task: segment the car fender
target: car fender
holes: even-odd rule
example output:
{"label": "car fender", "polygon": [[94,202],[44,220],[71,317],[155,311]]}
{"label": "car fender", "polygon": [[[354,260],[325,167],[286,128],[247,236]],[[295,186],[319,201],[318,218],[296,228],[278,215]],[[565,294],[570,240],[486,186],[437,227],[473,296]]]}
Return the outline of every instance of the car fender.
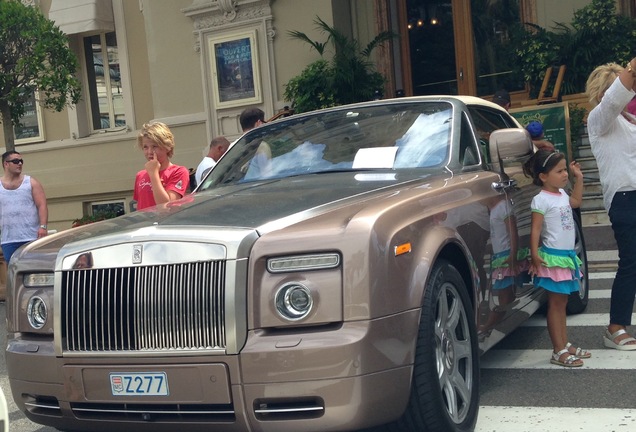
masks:
{"label": "car fender", "polygon": [[479,285],[479,277],[474,260],[466,243],[458,232],[449,227],[437,225],[429,228],[420,236],[412,247],[413,256],[411,260],[410,276],[408,286],[407,294],[409,302],[404,306],[408,309],[413,308],[421,308],[427,283],[435,262],[442,257],[448,260],[458,268],[471,292],[467,293],[473,302]]}

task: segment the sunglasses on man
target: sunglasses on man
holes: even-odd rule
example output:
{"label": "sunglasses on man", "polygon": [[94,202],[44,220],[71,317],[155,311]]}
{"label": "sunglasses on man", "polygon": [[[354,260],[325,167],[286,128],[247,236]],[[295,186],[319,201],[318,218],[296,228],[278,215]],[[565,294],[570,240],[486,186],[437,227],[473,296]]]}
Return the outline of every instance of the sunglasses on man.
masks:
{"label": "sunglasses on man", "polygon": [[23,164],[24,162],[24,160],[22,159],[10,159],[12,160],[7,160],[4,162],[12,163],[16,165]]}

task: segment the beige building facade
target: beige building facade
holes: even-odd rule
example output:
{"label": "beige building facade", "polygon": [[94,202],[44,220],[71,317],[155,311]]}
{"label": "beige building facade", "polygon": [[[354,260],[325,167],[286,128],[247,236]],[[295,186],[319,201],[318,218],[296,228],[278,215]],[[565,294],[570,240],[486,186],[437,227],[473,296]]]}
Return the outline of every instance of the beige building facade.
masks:
{"label": "beige building facade", "polygon": [[[319,56],[308,45],[290,37],[288,30],[304,31],[314,40],[326,40],[313,23],[316,16],[364,44],[381,30],[394,30],[397,34],[405,23],[406,0],[32,0],[23,2],[39,8],[68,35],[71,48],[76,52],[81,66],[78,76],[83,84],[83,98],[79,104],[59,113],[39,110],[35,103],[26,127],[17,135],[16,148],[25,158],[24,171],[38,178],[45,188],[49,207],[49,227],[58,231],[70,228],[73,220],[98,211],[112,210],[129,212],[135,174],[143,168],[144,158],[136,143],[137,130],[148,121],[159,120],[169,125],[175,135],[176,147],[173,163],[196,169],[212,137],[223,135],[232,140],[240,135],[239,115],[245,107],[256,106],[264,110],[268,119],[290,104],[283,97],[285,84]],[[527,19],[547,27],[556,21],[569,22],[573,11],[587,4],[588,0],[521,0],[520,5]],[[411,95],[402,39],[397,39],[393,44],[377,53],[378,68],[390,78],[384,93],[390,95],[401,88]],[[467,0],[452,0],[452,8],[466,6]]]}

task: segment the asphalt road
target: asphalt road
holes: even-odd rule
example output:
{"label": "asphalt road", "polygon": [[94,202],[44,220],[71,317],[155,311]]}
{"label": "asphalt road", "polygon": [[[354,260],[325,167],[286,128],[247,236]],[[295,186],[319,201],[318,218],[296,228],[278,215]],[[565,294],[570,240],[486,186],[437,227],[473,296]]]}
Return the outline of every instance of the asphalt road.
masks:
{"label": "asphalt road", "polygon": [[[619,432],[636,430],[636,392],[632,389],[636,378],[636,354],[605,349],[602,342],[602,332],[607,323],[609,306],[609,292],[614,275],[612,268],[616,259],[615,243],[609,227],[592,227],[585,230],[590,266],[590,299],[587,310],[581,315],[568,317],[568,332],[570,339],[592,352],[594,357],[585,361],[585,366],[574,370],[551,365],[549,359],[551,349],[544,316],[537,314],[482,357],[480,414],[475,432],[563,432],[567,431],[590,432],[613,431]],[[56,429],[33,424],[18,411],[10,395],[3,356],[0,365],[0,385],[7,398],[11,432],[52,432]],[[0,322],[5,322],[5,306],[0,303]],[[0,346],[6,346],[6,335],[0,330]]]}

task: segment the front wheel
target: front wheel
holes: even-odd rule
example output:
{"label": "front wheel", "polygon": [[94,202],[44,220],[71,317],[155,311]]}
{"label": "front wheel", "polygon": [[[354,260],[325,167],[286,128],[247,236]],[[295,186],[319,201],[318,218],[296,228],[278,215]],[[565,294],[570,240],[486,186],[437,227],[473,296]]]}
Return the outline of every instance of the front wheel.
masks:
{"label": "front wheel", "polygon": [[583,275],[579,285],[579,291],[570,294],[567,305],[566,310],[568,314],[578,314],[584,311],[587,307],[589,295],[589,290],[588,267],[586,249],[583,234],[582,224],[580,216],[576,213],[574,213],[574,217],[576,233],[575,242],[575,249],[577,256],[581,259],[582,264],[580,269]]}
{"label": "front wheel", "polygon": [[396,431],[422,432],[445,431],[451,432],[472,431],[477,420],[479,396],[479,355],[475,319],[464,281],[455,267],[447,261],[440,260],[434,267],[427,285],[421,314],[409,403],[405,413],[395,426]]}

